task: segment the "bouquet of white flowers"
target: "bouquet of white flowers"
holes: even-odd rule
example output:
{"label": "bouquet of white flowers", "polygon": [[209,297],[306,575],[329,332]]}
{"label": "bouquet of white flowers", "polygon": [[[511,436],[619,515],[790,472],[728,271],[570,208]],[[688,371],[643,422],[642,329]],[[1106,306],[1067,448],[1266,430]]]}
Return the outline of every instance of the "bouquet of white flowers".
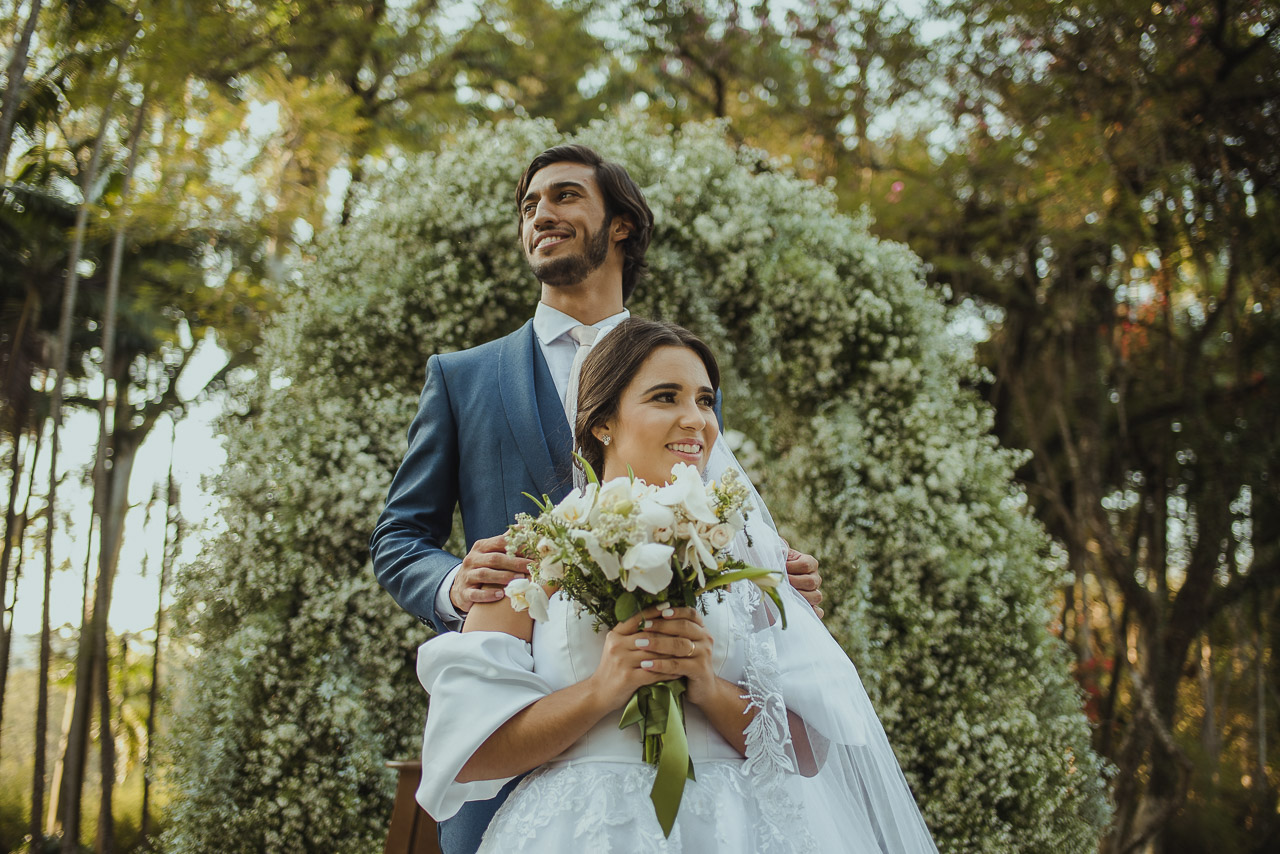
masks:
{"label": "bouquet of white flowers", "polygon": [[[749,489],[731,469],[720,483],[703,483],[697,468],[683,463],[675,465],[669,485],[651,486],[633,477],[620,477],[601,484],[584,460],[588,484],[553,506],[549,498],[533,499],[540,515],[519,514],[507,534],[507,552],[533,557],[529,579],[517,579],[506,586],[507,598],[517,610],[527,609],[535,620],[546,621],[549,600],[543,585],[555,587],[610,628],[651,606],[666,602],[707,610],[701,594],[722,589],[735,582],[753,582],[777,605],[785,628],[785,615],[777,589],[779,573],[749,565],[729,555],[728,545],[746,528]],[[641,723],[644,759],[659,768],[651,794],[663,832],[671,833],[686,777],[693,778],[679,699],[685,688],[683,679],[656,683],[638,690],[624,711],[619,728]]]}

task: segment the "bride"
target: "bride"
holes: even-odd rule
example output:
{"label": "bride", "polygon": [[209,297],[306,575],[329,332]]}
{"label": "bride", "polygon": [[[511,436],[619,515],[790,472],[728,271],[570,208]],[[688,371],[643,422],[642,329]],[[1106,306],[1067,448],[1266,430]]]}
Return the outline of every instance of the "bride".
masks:
{"label": "bride", "polygon": [[[452,816],[465,801],[490,799],[517,776],[526,774],[493,818],[481,844],[481,852],[724,852],[932,852],[936,850],[853,665],[802,598],[782,581],[787,628],[755,585],[739,583],[720,601],[708,595],[706,613],[680,606],[651,608],[605,632],[559,593],[551,596],[548,621],[537,623],[502,600],[472,607],[463,631],[430,639],[419,651],[418,674],[430,697],[418,801],[438,821]],[[666,483],[675,464],[686,462],[715,477],[737,464],[719,441],[714,402],[720,371],[707,345],[681,327],[631,317],[599,340],[582,367],[575,440],[603,481],[633,473],[648,483]],[[618,728],[621,711],[638,687],[679,677],[686,679],[685,720],[696,779],[688,780],[675,825],[665,838],[648,796],[656,770],[643,761],[639,727]],[[783,571],[786,551],[757,495],[747,529],[729,548],[751,565]]]}

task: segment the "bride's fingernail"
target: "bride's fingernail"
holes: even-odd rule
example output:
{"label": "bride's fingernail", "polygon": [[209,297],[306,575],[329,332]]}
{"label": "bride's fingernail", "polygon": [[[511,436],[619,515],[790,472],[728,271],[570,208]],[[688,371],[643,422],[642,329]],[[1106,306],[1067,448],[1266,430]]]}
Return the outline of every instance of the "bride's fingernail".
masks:
{"label": "bride's fingernail", "polygon": [[640,629],[646,629],[650,627],[650,621],[646,620],[642,620],[640,623]]}
{"label": "bride's fingernail", "polygon": [[673,617],[674,613],[674,609],[670,608],[667,608],[661,612],[661,616],[665,618]]}
{"label": "bride's fingernail", "polygon": [[641,667],[647,669],[651,669],[654,665],[654,661],[650,660],[645,660],[641,662]]}
{"label": "bride's fingernail", "polygon": [[641,648],[649,646],[650,642],[649,638],[639,638],[635,640],[635,646]]}
{"label": "bride's fingernail", "polygon": [[655,606],[660,609],[670,609],[670,602],[662,602]]}

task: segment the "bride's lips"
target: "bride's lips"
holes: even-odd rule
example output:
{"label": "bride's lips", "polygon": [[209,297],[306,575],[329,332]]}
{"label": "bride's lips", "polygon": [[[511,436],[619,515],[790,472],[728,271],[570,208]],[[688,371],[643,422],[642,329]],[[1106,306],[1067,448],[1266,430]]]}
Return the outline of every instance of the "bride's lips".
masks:
{"label": "bride's lips", "polygon": [[695,464],[702,459],[703,443],[695,441],[668,443],[665,447],[674,454],[687,462]]}

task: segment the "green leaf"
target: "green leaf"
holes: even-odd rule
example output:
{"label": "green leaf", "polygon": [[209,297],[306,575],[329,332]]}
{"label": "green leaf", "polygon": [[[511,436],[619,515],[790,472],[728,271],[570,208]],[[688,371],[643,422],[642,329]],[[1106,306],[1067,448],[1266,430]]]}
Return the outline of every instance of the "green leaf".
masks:
{"label": "green leaf", "polygon": [[548,512],[553,506],[550,497],[543,493],[542,501],[526,491],[521,494],[528,498],[538,508],[540,512]]}
{"label": "green leaf", "polygon": [[638,600],[633,592],[625,592],[616,600],[614,611],[618,622],[620,623],[630,618],[641,610]]}
{"label": "green leaf", "polygon": [[575,452],[574,457],[580,464],[583,468],[587,482],[590,484],[598,484],[599,480],[593,468],[582,455]]}

